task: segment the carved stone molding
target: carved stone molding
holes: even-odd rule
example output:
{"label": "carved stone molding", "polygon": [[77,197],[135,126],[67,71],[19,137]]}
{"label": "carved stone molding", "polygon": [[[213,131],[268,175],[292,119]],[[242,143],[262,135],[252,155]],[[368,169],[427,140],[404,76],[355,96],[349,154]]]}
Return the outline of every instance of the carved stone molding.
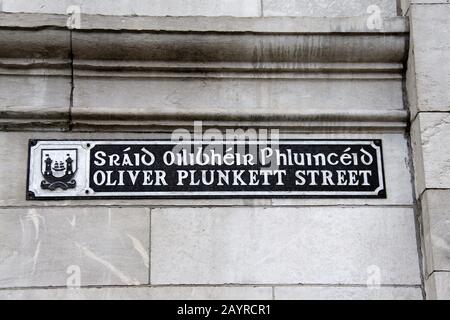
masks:
{"label": "carved stone molding", "polygon": [[[45,14],[0,14],[0,75],[3,79],[0,94],[9,96],[0,100],[0,124],[6,129],[41,126],[60,130],[88,128],[116,129],[120,127],[139,130],[181,124],[194,119],[211,121],[226,126],[237,121],[270,126],[275,124],[288,127],[295,123],[294,127],[337,128],[395,128],[404,127],[406,117],[400,92],[404,63],[408,49],[408,21],[401,17],[385,19],[381,30],[369,30],[363,17],[349,18],[305,18],[283,17],[262,18],[202,17],[124,17],[81,15],[80,29],[70,30],[66,27],[66,16]],[[195,98],[179,99],[170,104],[174,92],[178,93],[189,80],[206,82],[204,90],[220,90],[212,106],[209,99],[200,100]],[[265,91],[268,85],[271,91],[259,110],[257,93]],[[136,86],[143,86],[138,94],[142,96],[135,100],[128,89]],[[355,100],[350,99],[346,110],[344,100],[354,85]],[[119,88],[123,88],[124,94],[110,101],[101,95],[116,97]],[[171,97],[166,100],[157,94],[167,89]],[[236,97],[235,105],[229,105],[227,97]],[[159,100],[170,102],[160,106],[151,102]],[[296,82],[305,95],[295,93]],[[325,92],[334,85],[342,90]],[[166,81],[170,88],[156,88]],[[222,81],[223,85],[217,89],[216,81]],[[385,100],[374,95],[387,95]]]}

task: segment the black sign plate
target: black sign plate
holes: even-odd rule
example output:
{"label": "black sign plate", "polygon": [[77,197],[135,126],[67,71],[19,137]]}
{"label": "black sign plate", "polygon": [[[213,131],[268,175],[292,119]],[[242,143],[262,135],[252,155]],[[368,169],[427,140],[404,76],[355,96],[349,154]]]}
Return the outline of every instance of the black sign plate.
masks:
{"label": "black sign plate", "polygon": [[382,140],[291,140],[269,141],[210,141],[128,140],[30,140],[27,199],[130,198],[306,198],[314,197],[331,198],[386,198],[386,191],[383,169]]}

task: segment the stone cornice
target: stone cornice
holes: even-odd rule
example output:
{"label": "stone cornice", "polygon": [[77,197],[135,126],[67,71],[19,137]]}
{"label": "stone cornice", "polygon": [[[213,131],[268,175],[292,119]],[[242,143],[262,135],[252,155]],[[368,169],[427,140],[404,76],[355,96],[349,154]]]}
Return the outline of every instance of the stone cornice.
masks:
{"label": "stone cornice", "polygon": [[72,51],[76,66],[85,69],[143,69],[147,68],[188,70],[197,68],[214,69],[214,63],[220,69],[246,69],[275,71],[280,70],[305,71],[310,63],[312,72],[319,69],[321,65],[327,65],[327,71],[333,69],[333,64],[339,63],[337,70],[352,69],[351,64],[367,63],[378,73],[375,63],[382,64],[386,71],[388,63],[398,72],[398,64],[403,63],[406,54],[408,27],[405,18],[391,18],[384,21],[383,29],[377,30],[368,29],[364,18],[301,18],[287,17],[275,18],[187,17],[114,17],[81,15],[80,29],[70,30],[65,26],[66,16],[45,14],[0,14],[0,55],[3,65],[10,59],[66,59]]}
{"label": "stone cornice", "polygon": [[[406,17],[397,17],[385,18],[381,29],[369,29],[366,24],[366,17],[335,17],[331,18],[303,17],[229,17],[225,16],[219,17],[190,16],[176,17],[171,16],[163,17],[137,16],[112,16],[81,14],[80,26],[75,30],[140,31],[187,32],[224,32],[228,33],[241,32],[266,33],[301,33],[305,34],[330,33],[383,33],[387,34],[394,33],[408,33],[408,23]],[[15,29],[40,29],[44,28],[67,29],[68,15],[35,13],[12,13],[0,12],[0,27]]]}
{"label": "stone cornice", "polygon": [[[0,15],[0,75],[26,76],[65,77],[76,88],[78,79],[92,78],[129,79],[161,78],[260,79],[304,79],[397,80],[402,79],[404,62],[408,49],[408,23],[405,17],[385,19],[381,30],[371,30],[367,28],[365,18],[294,18],[288,17],[270,18],[194,17],[124,17],[82,15],[80,28],[71,30],[66,26],[67,16],[47,14],[4,14]],[[199,114],[187,108],[185,113],[157,114],[140,109],[138,113],[147,127],[154,126],[157,121],[179,123],[202,116],[211,121],[241,121],[257,121],[268,124],[294,121],[308,123],[318,127],[328,119],[338,127],[351,128],[356,123],[364,123],[374,128],[399,127],[399,123],[405,123],[406,113],[401,110],[394,112],[381,110],[375,115],[365,111],[361,116],[351,112],[318,112],[321,114],[307,115],[302,111],[297,114],[262,113],[259,118],[245,113]],[[106,127],[110,124],[134,127],[142,127],[127,110],[116,110],[108,115],[101,113],[109,110],[100,105],[96,110],[78,106],[73,115],[69,105],[53,112],[54,106],[32,107],[9,105],[0,107],[0,124],[6,128],[12,123],[14,128],[33,123],[33,127],[39,124],[40,114],[46,115],[41,122],[51,128],[52,121],[59,130],[62,123]],[[43,108],[48,111],[40,113]]]}
{"label": "stone cornice", "polygon": [[323,131],[368,133],[373,132],[396,132],[404,130],[407,119],[407,112],[402,110],[378,111],[346,111],[324,110],[296,113],[292,112],[283,114],[275,112],[264,112],[256,114],[249,112],[218,112],[214,111],[201,113],[197,112],[169,112],[149,113],[145,110],[139,110],[115,111],[108,108],[97,108],[93,110],[86,108],[79,108],[76,118],[69,121],[66,114],[58,108],[47,108],[43,109],[25,106],[18,108],[0,107],[0,130],[31,130],[68,131],[73,126],[82,131],[127,131],[164,132],[179,128],[192,129],[195,120],[202,120],[204,128],[252,127],[257,128],[276,128],[283,132],[319,132]]}

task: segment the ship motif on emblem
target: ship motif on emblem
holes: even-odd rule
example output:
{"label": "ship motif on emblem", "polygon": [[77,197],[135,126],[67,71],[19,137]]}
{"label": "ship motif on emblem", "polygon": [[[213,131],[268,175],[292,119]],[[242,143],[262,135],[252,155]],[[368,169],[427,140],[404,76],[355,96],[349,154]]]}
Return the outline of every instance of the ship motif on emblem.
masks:
{"label": "ship motif on emblem", "polygon": [[77,169],[77,149],[57,149],[47,150],[43,149],[41,158],[42,174],[44,179],[41,183],[41,188],[47,190],[55,191],[58,187],[63,190],[72,189],[76,187],[76,180],[74,179]]}

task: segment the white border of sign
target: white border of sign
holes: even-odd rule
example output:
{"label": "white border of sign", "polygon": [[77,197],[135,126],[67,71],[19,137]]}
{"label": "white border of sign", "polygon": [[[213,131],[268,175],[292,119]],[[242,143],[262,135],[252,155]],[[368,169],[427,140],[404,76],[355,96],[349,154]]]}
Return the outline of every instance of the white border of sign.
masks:
{"label": "white border of sign", "polygon": [[[378,197],[380,191],[384,190],[385,186],[382,151],[381,147],[373,142],[377,139],[365,140],[293,140],[285,139],[277,141],[203,141],[199,140],[189,141],[150,140],[30,140],[27,194],[27,200],[57,200],[87,198],[161,198],[189,197],[198,198],[204,197],[227,198],[242,196],[255,198],[262,197],[266,198],[275,197],[334,197]],[[180,145],[203,144],[211,145],[218,144],[228,144],[239,145],[246,144],[279,145],[288,144],[292,145],[337,144],[353,145],[351,144],[369,145],[375,149],[377,154],[378,174],[380,185],[376,190],[368,192],[364,191],[232,191],[172,192],[95,192],[89,188],[89,174],[90,154],[89,150],[97,144],[107,144],[112,145],[125,143],[140,145],[161,145]],[[83,180],[77,177],[77,187],[72,190],[41,190],[40,185],[42,180],[41,169],[41,149],[62,149],[69,148],[78,150],[78,170],[77,175],[84,174]]]}

